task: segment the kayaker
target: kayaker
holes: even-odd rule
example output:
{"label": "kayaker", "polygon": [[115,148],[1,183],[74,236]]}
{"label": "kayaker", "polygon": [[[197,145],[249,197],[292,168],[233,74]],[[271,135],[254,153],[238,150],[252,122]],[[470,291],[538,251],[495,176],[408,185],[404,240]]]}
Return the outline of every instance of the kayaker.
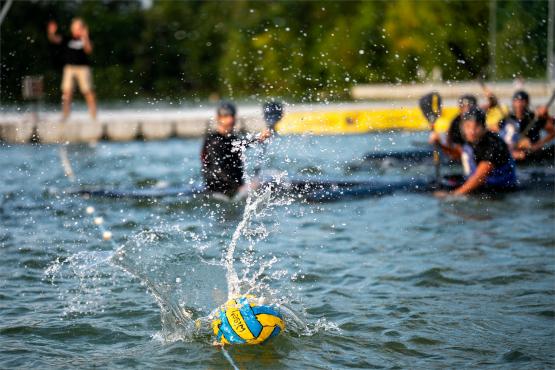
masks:
{"label": "kayaker", "polygon": [[465,182],[452,192],[437,191],[436,195],[440,197],[448,195],[464,195],[480,189],[485,190],[508,190],[516,187],[517,181],[514,161],[507,145],[496,133],[491,132],[486,129],[486,116],[484,111],[476,107],[462,115],[461,126],[465,144],[450,149],[452,155],[461,159],[465,174]]}
{"label": "kayaker", "polygon": [[93,87],[92,76],[89,57],[93,51],[93,47],[89,35],[88,27],[82,18],[74,18],[71,22],[70,30],[71,34],[69,38],[58,34],[58,24],[54,21],[49,21],[47,28],[47,35],[49,42],[60,47],[63,64],[63,74],[61,86],[62,92],[62,101],[63,115],[62,120],[66,120],[70,113],[72,100],[76,82],[87,103],[90,115],[94,121],[96,118],[96,99]]}
{"label": "kayaker", "polygon": [[460,126],[462,117],[468,111],[477,106],[477,100],[475,96],[470,94],[466,94],[461,96],[458,100],[459,113],[452,121],[447,132],[446,145],[451,147],[455,145],[464,145],[465,142],[461,132]]}
{"label": "kayaker", "polygon": [[540,151],[547,144],[555,138],[555,129],[553,117],[548,114],[548,107],[544,106],[537,108],[535,113],[530,110],[530,99],[528,93],[522,89],[514,93],[512,100],[512,110],[506,118],[500,121],[499,126],[499,134],[509,145],[512,151],[513,157],[518,160],[523,160],[528,156]]}
{"label": "kayaker", "polygon": [[477,106],[477,99],[474,95],[466,94],[459,97],[458,102],[459,113],[451,122],[445,139],[440,141],[441,135],[436,132],[432,132],[428,143],[433,144],[439,141],[440,147],[445,154],[449,156],[453,160],[458,160],[458,150],[454,151],[450,149],[455,149],[465,144],[465,141],[462,135],[460,124],[461,125],[462,116],[467,112]]}
{"label": "kayaker", "polygon": [[245,184],[244,179],[243,150],[250,144],[257,141],[262,142],[271,136],[270,130],[263,131],[256,139],[250,140],[243,140],[233,133],[236,122],[236,108],[234,104],[230,102],[223,102],[218,105],[216,117],[217,126],[215,131],[207,134],[205,138],[201,153],[202,173],[207,189],[213,192],[221,193],[229,197],[233,197]]}

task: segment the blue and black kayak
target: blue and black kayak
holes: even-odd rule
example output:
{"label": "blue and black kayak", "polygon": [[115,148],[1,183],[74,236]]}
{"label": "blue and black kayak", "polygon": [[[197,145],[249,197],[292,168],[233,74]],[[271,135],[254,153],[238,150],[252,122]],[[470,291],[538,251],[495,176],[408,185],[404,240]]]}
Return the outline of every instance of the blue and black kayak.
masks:
{"label": "blue and black kayak", "polygon": [[[316,189],[306,193],[304,198],[309,201],[316,202],[323,202],[362,198],[367,197],[389,195],[397,193],[430,193],[440,190],[450,191],[455,189],[463,184],[465,180],[463,176],[459,175],[450,175],[442,177],[439,183],[433,178],[421,178],[419,177],[388,182],[379,181],[371,182],[361,182],[344,187],[332,185],[325,188]],[[492,195],[522,191],[532,191],[537,190],[554,192],[555,188],[555,173],[548,173],[540,171],[524,173],[519,175],[518,185],[512,187],[502,188],[483,188],[477,193],[481,195]]]}
{"label": "blue and black kayak", "polygon": [[111,198],[145,199],[152,199],[169,197],[180,198],[189,198],[203,195],[207,193],[206,189],[203,184],[197,183],[199,184],[194,184],[175,187],[160,187],[138,188],[123,188],[115,189],[96,187],[79,189],[70,192],[86,197]]}
{"label": "blue and black kayak", "polygon": [[[451,190],[461,185],[464,180],[460,175],[443,177],[439,184],[434,178],[422,177],[415,177],[399,180],[362,180],[336,179],[317,177],[306,177],[288,178],[277,182],[270,178],[259,180],[258,187],[271,186],[279,192],[285,194],[293,195],[297,198],[311,202],[321,202],[336,201],[369,197],[391,195],[397,193],[430,193],[437,190]],[[79,189],[71,193],[87,197],[97,197],[127,199],[152,200],[160,198],[193,199],[197,197],[210,196],[222,199],[222,195],[209,192],[202,184],[198,183],[179,187],[162,187],[138,189]],[[485,189],[484,192],[495,193],[539,189],[553,191],[555,183],[555,173],[549,173],[539,171],[519,174],[519,184],[515,187],[504,189]]]}
{"label": "blue and black kayak", "polygon": [[[350,167],[355,170],[367,167],[385,164],[392,165],[430,164],[433,160],[433,148],[429,147],[410,150],[373,152],[367,153],[360,162],[352,164]],[[536,152],[530,154],[523,160],[516,161],[518,166],[553,165],[555,160],[555,144],[544,148]],[[455,163],[446,156],[442,156],[442,161],[444,164]]]}

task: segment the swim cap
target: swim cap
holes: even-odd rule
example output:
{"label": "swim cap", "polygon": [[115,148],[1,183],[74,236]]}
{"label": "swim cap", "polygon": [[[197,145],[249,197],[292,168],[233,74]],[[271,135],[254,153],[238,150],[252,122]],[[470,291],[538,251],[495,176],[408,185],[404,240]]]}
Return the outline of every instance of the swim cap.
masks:
{"label": "swim cap", "polygon": [[484,111],[476,107],[475,107],[466,112],[462,115],[462,122],[471,120],[476,122],[485,128],[486,124],[486,115]]}
{"label": "swim cap", "polygon": [[513,100],[524,100],[528,102],[529,102],[529,96],[527,92],[523,90],[519,90],[515,92],[513,96]]}
{"label": "swim cap", "polygon": [[231,102],[227,101],[222,101],[218,106],[217,111],[217,115],[220,116],[235,116],[236,114],[236,109],[235,105]]}

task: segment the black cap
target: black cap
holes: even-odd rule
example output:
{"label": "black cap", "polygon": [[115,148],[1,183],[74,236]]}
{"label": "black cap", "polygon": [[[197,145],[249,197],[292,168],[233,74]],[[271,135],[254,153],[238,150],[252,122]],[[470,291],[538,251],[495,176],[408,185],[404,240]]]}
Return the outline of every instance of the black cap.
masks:
{"label": "black cap", "polygon": [[223,101],[219,103],[217,110],[217,115],[220,116],[235,116],[236,114],[236,109],[235,105],[231,102],[227,101]]}
{"label": "black cap", "polygon": [[268,125],[274,125],[282,119],[283,115],[283,106],[281,102],[271,101],[264,103],[263,110],[264,119]]}
{"label": "black cap", "polygon": [[468,105],[473,107],[477,105],[477,98],[473,95],[469,94],[465,94],[465,95],[460,96],[458,100],[459,106],[461,106]]}
{"label": "black cap", "polygon": [[466,112],[462,115],[462,122],[471,120],[475,121],[479,124],[484,127],[486,126],[486,115],[484,111],[476,107],[475,107]]}
{"label": "black cap", "polygon": [[524,100],[528,102],[529,102],[529,96],[527,92],[523,90],[519,90],[515,92],[513,96],[513,100]]}

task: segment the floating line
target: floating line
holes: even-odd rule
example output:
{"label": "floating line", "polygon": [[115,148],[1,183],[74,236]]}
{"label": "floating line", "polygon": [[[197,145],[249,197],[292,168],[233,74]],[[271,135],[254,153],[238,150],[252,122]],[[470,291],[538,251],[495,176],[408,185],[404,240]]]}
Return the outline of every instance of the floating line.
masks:
{"label": "floating line", "polygon": [[234,370],[239,370],[238,366],[235,363],[232,357],[226,349],[222,346],[221,349],[224,356],[230,364]]}

